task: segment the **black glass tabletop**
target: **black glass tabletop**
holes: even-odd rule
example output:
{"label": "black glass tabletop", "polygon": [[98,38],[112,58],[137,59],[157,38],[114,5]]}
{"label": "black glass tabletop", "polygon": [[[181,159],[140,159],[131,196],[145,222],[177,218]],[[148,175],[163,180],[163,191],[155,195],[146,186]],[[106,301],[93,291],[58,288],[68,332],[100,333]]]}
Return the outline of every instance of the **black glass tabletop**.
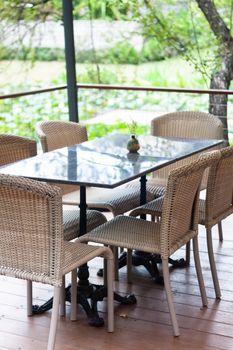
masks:
{"label": "black glass tabletop", "polygon": [[80,144],[37,155],[37,156],[11,164],[1,168],[0,172],[15,175],[22,176],[48,182],[68,183],[89,186],[112,188],[130,181],[176,161],[201,151],[209,149],[221,143],[221,140],[182,139],[157,137],[149,135],[139,136],[140,148],[137,153],[129,153],[127,149],[127,145],[130,135],[118,134],[108,134],[110,135]]}

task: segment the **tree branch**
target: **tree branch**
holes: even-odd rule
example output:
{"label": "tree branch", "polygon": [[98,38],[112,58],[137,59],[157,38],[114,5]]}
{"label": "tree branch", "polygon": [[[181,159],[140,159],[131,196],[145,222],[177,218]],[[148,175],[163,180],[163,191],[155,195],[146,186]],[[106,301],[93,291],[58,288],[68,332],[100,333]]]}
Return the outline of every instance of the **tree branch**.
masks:
{"label": "tree branch", "polygon": [[229,43],[233,41],[229,28],[228,28],[223,20],[219,14],[212,0],[196,0],[197,3],[199,7],[205,16],[212,30],[215,35],[222,43],[226,43],[227,42]]}

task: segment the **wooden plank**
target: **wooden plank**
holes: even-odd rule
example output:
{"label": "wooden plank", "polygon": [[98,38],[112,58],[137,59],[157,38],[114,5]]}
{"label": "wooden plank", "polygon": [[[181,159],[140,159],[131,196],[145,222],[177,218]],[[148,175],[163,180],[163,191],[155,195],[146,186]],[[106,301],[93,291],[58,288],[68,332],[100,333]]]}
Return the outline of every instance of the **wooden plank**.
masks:
{"label": "wooden plank", "polygon": [[[208,309],[201,309],[201,299],[192,258],[190,267],[171,271],[171,281],[178,321],[181,329],[181,337],[173,338],[171,325],[164,288],[154,283],[144,268],[133,268],[133,285],[126,284],[126,268],[120,269],[120,281],[115,283],[116,289],[123,295],[133,292],[137,298],[137,304],[126,306],[115,303],[115,334],[107,334],[106,327],[100,328],[93,328],[88,325],[85,313],[80,306],[78,310],[78,320],[74,322],[69,321],[70,306],[67,302],[67,317],[60,319],[57,333],[56,350],[124,350],[197,350],[233,350],[233,279],[232,275],[233,261],[233,243],[232,228],[233,218],[223,222],[224,242],[219,244],[216,227],[214,233],[214,247],[222,294],[222,300],[216,301],[210,272],[206,246],[204,228],[200,229],[200,235],[199,240],[203,270],[209,302]],[[51,312],[31,317],[26,317],[26,290],[25,281],[0,276],[0,349],[46,350]],[[42,284],[35,284],[34,291],[34,303],[44,303],[52,294],[52,288]],[[90,281],[101,285],[102,279],[95,275],[98,269],[102,265],[102,259],[96,259],[90,263]],[[106,321],[106,300],[97,304],[100,314]],[[180,257],[184,256],[184,248],[174,255]]]}

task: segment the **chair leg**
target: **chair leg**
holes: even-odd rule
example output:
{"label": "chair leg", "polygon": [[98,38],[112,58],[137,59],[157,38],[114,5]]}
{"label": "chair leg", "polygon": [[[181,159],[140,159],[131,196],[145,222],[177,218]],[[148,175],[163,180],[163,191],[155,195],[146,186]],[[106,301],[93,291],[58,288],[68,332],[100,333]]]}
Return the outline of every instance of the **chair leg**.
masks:
{"label": "chair leg", "polygon": [[186,266],[189,266],[190,264],[190,240],[186,245],[186,259],[185,257]]}
{"label": "chair leg", "polygon": [[71,275],[71,318],[70,316],[71,321],[75,321],[77,318],[77,269],[73,269]]}
{"label": "chair leg", "polygon": [[127,281],[130,285],[132,282],[132,251],[131,249],[127,249]]}
{"label": "chair leg", "polygon": [[198,241],[197,236],[193,238],[193,250],[195,266],[198,280],[201,297],[203,306],[207,306],[208,304],[208,302],[205,288],[203,276],[200,262],[199,249],[198,245]]}
{"label": "chair leg", "polygon": [[27,316],[32,316],[33,312],[32,311],[32,282],[31,280],[27,280]]}
{"label": "chair leg", "polygon": [[47,350],[54,350],[56,334],[58,320],[59,310],[60,295],[61,287],[54,287],[54,293],[53,302],[52,315],[50,325],[49,336],[48,341]]}
{"label": "chair leg", "polygon": [[219,241],[222,242],[223,240],[223,233],[222,228],[222,224],[221,220],[218,224],[218,229],[219,237]]}
{"label": "chair leg", "polygon": [[114,253],[114,268],[115,280],[118,281],[119,279],[119,275],[118,260],[118,249],[120,248],[116,247],[112,247],[114,248],[112,249]]}
{"label": "chair leg", "polygon": [[168,304],[170,313],[171,321],[172,323],[174,336],[179,336],[180,334],[179,328],[176,315],[173,299],[171,287],[170,282],[169,267],[168,263],[168,259],[162,259],[162,265],[163,273],[164,283],[167,299]]}
{"label": "chair leg", "polygon": [[108,332],[113,332],[114,330],[114,314],[113,293],[113,280],[114,264],[114,260],[112,259],[107,259],[107,300],[108,318]]}
{"label": "chair leg", "polygon": [[[107,286],[107,261],[104,257],[103,262],[103,280],[104,286],[108,287]],[[104,245],[107,246],[109,245]],[[112,249],[113,251],[113,248]]]}
{"label": "chair leg", "polygon": [[104,286],[107,286],[107,263],[106,259],[104,259],[103,266],[103,282]]}
{"label": "chair leg", "polygon": [[62,285],[61,289],[60,302],[60,316],[63,316],[64,317],[66,313],[65,298],[65,274],[62,278]]}
{"label": "chair leg", "polygon": [[211,228],[207,228],[206,230],[207,236],[207,243],[209,259],[212,276],[213,281],[214,285],[216,298],[219,299],[221,298],[221,294],[218,277],[216,267],[213,250],[212,239],[212,232]]}

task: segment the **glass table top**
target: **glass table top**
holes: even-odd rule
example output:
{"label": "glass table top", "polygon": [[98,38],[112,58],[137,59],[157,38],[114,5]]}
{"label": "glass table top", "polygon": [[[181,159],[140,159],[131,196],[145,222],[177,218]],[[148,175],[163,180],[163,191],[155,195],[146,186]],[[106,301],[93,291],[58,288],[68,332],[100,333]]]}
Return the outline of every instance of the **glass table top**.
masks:
{"label": "glass table top", "polygon": [[41,154],[0,168],[0,173],[10,174],[50,182],[67,183],[108,188],[112,188],[120,185],[151,172],[177,160],[208,149],[222,143],[222,140],[181,139],[157,137],[149,135],[139,136],[140,150],[136,153],[129,153],[127,149],[127,145],[130,135],[118,134],[110,134],[104,137],[89,141],[76,145]]}

